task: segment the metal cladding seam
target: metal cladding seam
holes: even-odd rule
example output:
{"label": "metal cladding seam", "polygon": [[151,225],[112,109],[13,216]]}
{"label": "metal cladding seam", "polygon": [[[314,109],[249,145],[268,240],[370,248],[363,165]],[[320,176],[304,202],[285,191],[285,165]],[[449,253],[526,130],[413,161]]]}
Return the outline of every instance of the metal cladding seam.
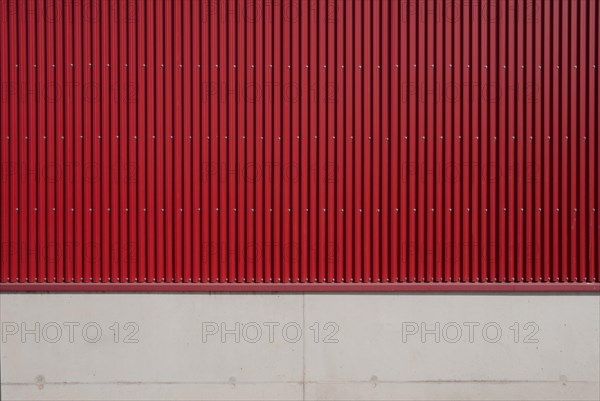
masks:
{"label": "metal cladding seam", "polygon": [[596,1],[509,0],[447,1],[271,0],[171,1],[111,0],[0,0],[0,213],[0,290],[62,290],[71,283],[81,290],[97,290],[120,283],[170,283],[164,290],[190,289],[189,282],[213,290],[256,288],[252,283],[282,283],[268,288],[311,290],[325,283],[330,290],[442,289],[454,282],[464,289],[530,288],[552,291],[561,283],[571,290],[600,290],[598,195],[598,64],[600,3]]}

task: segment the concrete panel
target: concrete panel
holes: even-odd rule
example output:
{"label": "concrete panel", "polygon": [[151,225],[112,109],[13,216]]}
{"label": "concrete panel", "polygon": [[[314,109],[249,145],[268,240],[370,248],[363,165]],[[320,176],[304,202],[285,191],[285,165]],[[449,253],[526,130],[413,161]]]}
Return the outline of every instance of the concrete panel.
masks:
{"label": "concrete panel", "polygon": [[600,296],[588,295],[351,294],[1,294],[0,299],[1,332],[1,400],[219,400],[326,400],[371,399],[442,400],[516,400],[600,400]]}

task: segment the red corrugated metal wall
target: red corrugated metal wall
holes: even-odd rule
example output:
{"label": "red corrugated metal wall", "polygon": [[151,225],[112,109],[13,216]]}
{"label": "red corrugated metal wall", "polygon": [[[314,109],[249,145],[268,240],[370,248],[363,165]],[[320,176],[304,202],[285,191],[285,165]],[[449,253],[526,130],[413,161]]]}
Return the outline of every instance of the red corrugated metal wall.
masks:
{"label": "red corrugated metal wall", "polygon": [[[497,1],[491,0],[403,1],[278,1],[0,0],[1,162],[1,280],[3,290],[60,289],[435,289],[599,289],[598,226],[598,97],[599,1]],[[112,285],[108,283],[176,283]]]}

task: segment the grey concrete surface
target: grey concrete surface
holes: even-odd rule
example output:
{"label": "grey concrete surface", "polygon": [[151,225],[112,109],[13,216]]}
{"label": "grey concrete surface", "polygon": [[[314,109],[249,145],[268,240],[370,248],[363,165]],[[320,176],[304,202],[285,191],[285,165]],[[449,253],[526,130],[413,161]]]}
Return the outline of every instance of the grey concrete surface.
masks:
{"label": "grey concrete surface", "polygon": [[0,390],[1,400],[461,400],[600,400],[600,299],[599,295],[545,294],[104,294],[1,294]]}

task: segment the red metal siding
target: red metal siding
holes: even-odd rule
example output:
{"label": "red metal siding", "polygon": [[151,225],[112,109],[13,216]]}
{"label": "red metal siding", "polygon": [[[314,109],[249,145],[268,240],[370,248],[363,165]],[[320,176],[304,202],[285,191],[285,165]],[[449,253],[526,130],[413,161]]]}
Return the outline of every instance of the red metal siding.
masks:
{"label": "red metal siding", "polygon": [[598,97],[599,1],[579,1],[402,1],[275,1],[0,0],[1,164],[0,290],[17,290],[403,290],[439,289],[450,290],[599,290],[598,183]]}

